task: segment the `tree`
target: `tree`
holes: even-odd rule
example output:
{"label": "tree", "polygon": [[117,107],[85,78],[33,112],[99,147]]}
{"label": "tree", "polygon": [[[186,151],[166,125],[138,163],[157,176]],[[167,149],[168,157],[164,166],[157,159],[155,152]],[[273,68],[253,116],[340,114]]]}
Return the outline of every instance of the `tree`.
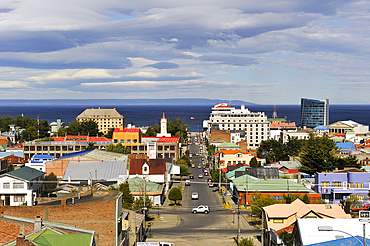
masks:
{"label": "tree", "polygon": [[86,146],[86,150],[95,149],[95,145],[94,142],[89,142],[87,148]]}
{"label": "tree", "polygon": [[14,170],[14,166],[13,163],[9,162],[7,165],[8,171],[9,172]]}
{"label": "tree", "polygon": [[107,146],[105,150],[111,152],[119,153],[124,154],[131,154],[131,149],[129,147],[125,147],[120,143],[116,144],[118,145],[111,144]]}
{"label": "tree", "polygon": [[312,134],[310,134],[310,137],[307,142],[303,147],[299,157],[302,164],[301,171],[306,173],[313,174],[317,172],[322,172],[328,170],[333,169],[335,164],[334,160],[335,148],[336,150],[335,143],[327,137],[316,137]]}
{"label": "tree", "polygon": [[306,140],[304,139],[299,139],[296,137],[292,137],[288,136],[288,142],[286,143],[285,144],[287,151],[288,155],[293,157],[294,158],[295,156],[299,156],[300,153],[302,149],[306,142]]}
{"label": "tree", "polygon": [[86,120],[88,121],[84,121],[80,122],[81,128],[81,134],[84,135],[94,136],[98,136],[99,130],[98,125],[95,121],[91,120]]}
{"label": "tree", "polygon": [[361,167],[361,163],[359,163],[356,157],[343,157],[345,158],[339,157],[334,157],[334,167],[339,169],[341,170],[345,168],[343,167],[352,167],[360,169]]}
{"label": "tree", "polygon": [[269,140],[262,141],[257,151],[257,156],[260,158],[265,158],[267,163],[271,163],[279,161],[286,161],[290,159],[286,150],[286,146],[279,141],[272,139],[267,139]]}
{"label": "tree", "polygon": [[249,163],[250,167],[255,167],[253,168],[261,167],[261,164],[258,162],[256,157],[253,157]]}
{"label": "tree", "polygon": [[286,231],[282,231],[278,234],[280,238],[284,243],[284,244],[288,246],[292,246],[294,241],[294,239],[292,233],[290,233]]}
{"label": "tree", "polygon": [[181,177],[186,176],[188,175],[189,169],[188,165],[181,164],[180,167],[180,175]]}
{"label": "tree", "polygon": [[130,190],[128,182],[126,181],[125,183],[121,183],[119,187],[119,190],[123,193],[122,196],[123,201],[122,202],[122,207],[127,209],[131,209],[133,205],[134,201],[133,195],[132,194]]}
{"label": "tree", "polygon": [[[134,200],[133,205],[133,210],[143,210],[144,206],[144,203],[143,196],[140,196],[140,197]],[[145,197],[146,197],[145,202],[145,207],[147,208],[146,211],[149,211],[152,207],[153,203],[151,199],[150,199],[147,194]]]}
{"label": "tree", "polygon": [[[82,127],[79,121],[78,120],[74,120],[73,122],[72,120],[68,126],[68,128],[66,128],[66,131],[68,135],[78,135],[82,133]],[[58,132],[59,134],[59,129]]]}
{"label": "tree", "polygon": [[253,239],[248,237],[246,238],[241,238],[241,240],[240,240],[238,245],[241,246],[254,246]]}
{"label": "tree", "polygon": [[157,132],[156,133],[155,129],[151,126],[150,125],[145,133],[143,133],[143,136],[156,136]]}
{"label": "tree", "polygon": [[353,208],[362,207],[362,204],[359,197],[355,195],[349,195],[351,196],[347,198],[346,201],[349,202],[350,202],[350,207]]}
{"label": "tree", "polygon": [[46,181],[43,185],[43,195],[46,196],[50,193],[56,188],[57,184],[57,179],[56,175],[52,172],[49,175],[45,176],[44,182],[45,181]]}
{"label": "tree", "polygon": [[180,137],[180,143],[181,141],[182,143],[188,134],[188,130],[187,132],[188,126],[185,120],[180,117],[176,117],[168,122],[167,129],[168,132],[172,134],[171,135],[176,137]]}
{"label": "tree", "polygon": [[184,155],[178,159],[175,164],[177,165],[181,165],[181,164],[189,166],[191,166],[191,162],[188,156],[186,155]]}
{"label": "tree", "polygon": [[211,144],[211,145],[208,146],[208,155],[213,155],[215,152],[215,146]]}
{"label": "tree", "polygon": [[116,128],[110,128],[106,134],[104,136],[109,139],[112,139],[113,133],[115,129]]}
{"label": "tree", "polygon": [[259,215],[257,216],[261,217],[261,211],[257,208],[256,207],[263,208],[263,207],[279,203],[281,203],[281,202],[269,196],[262,197],[261,194],[262,193],[254,193],[251,195],[258,199],[254,199],[251,203],[254,206],[251,206],[252,214]]}
{"label": "tree", "polygon": [[182,199],[182,193],[180,189],[176,187],[173,187],[170,191],[168,196],[169,200],[176,202],[174,203],[177,204],[179,200],[180,202]]}

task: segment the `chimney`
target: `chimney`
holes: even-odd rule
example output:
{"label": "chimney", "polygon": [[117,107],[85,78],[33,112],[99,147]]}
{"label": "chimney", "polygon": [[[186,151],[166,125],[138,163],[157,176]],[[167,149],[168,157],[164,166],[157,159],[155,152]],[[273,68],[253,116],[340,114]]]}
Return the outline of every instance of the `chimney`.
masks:
{"label": "chimney", "polygon": [[23,246],[24,238],[23,234],[21,233],[17,236],[16,241],[16,246]]}
{"label": "chimney", "polygon": [[39,215],[38,217],[37,215],[37,217],[34,222],[34,234],[36,234],[40,232],[41,232],[42,224],[42,220]]}

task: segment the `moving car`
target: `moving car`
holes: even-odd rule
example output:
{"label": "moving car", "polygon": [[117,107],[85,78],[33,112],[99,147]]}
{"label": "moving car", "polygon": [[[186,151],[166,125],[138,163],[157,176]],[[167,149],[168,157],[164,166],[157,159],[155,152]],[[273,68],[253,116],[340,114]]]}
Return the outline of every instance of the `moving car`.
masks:
{"label": "moving car", "polygon": [[199,165],[198,163],[198,169],[202,168],[201,167],[200,163]]}
{"label": "moving car", "polygon": [[214,184],[212,183],[208,183],[209,187],[214,187]]}
{"label": "moving car", "polygon": [[204,172],[204,176],[208,176],[209,175],[208,172]]}
{"label": "moving car", "polygon": [[189,177],[190,179],[194,179],[194,175],[192,174],[190,174]]}
{"label": "moving car", "polygon": [[200,205],[196,208],[193,208],[192,211],[192,213],[204,213],[206,214],[210,212],[210,210],[208,206],[206,205]]}
{"label": "moving car", "polygon": [[200,174],[199,173],[198,178],[203,178],[203,176],[204,175]]}
{"label": "moving car", "polygon": [[192,195],[192,200],[197,199],[199,199],[199,196],[197,192],[193,192]]}
{"label": "moving car", "polygon": [[185,183],[186,186],[190,186],[190,180],[186,180]]}

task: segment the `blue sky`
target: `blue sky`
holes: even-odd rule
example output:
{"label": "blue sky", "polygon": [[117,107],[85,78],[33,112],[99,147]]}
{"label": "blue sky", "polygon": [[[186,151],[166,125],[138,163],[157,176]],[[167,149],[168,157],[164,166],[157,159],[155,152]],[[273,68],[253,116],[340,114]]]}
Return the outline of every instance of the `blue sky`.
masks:
{"label": "blue sky", "polygon": [[0,4],[0,88],[3,99],[61,99],[126,98],[184,98],[235,99],[262,104],[299,104],[302,97],[315,98],[329,98],[331,104],[370,104],[370,61],[370,5],[370,1],[312,0],[244,0],[226,1],[216,0],[160,1],[88,0],[39,1],[25,0],[16,1],[2,0]]}

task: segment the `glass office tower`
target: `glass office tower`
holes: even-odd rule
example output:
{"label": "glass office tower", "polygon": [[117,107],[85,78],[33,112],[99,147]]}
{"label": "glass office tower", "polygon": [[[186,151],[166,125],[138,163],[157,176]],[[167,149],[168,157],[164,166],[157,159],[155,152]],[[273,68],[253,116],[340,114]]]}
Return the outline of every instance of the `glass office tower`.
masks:
{"label": "glass office tower", "polygon": [[313,99],[301,98],[301,125],[302,127],[307,126],[305,127],[313,128],[320,125],[328,125],[329,123],[329,99]]}

